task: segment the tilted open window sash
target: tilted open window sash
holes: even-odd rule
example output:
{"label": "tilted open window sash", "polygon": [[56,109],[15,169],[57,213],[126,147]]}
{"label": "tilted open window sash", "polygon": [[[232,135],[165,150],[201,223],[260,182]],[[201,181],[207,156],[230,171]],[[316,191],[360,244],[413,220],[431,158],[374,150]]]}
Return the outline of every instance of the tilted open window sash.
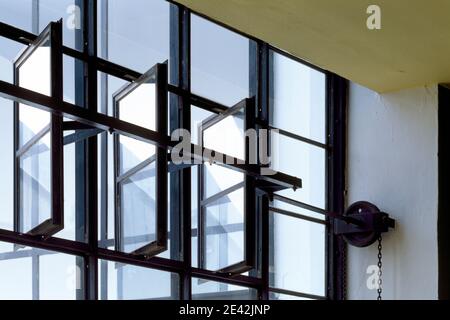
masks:
{"label": "tilted open window sash", "polygon": [[[198,264],[200,268],[215,270],[222,273],[239,274],[249,271],[255,267],[256,253],[256,220],[255,197],[255,178],[222,166],[218,163],[206,163],[200,166],[199,175],[198,208]],[[214,152],[233,157],[239,161],[248,164],[256,159],[256,131],[251,132],[247,129],[255,129],[255,99],[246,99],[221,114],[212,116],[199,124],[199,143]]]}
{"label": "tilted open window sash", "polygon": [[[115,188],[115,242],[116,250],[143,256],[149,258],[167,250],[168,235],[167,208],[167,170],[168,166],[167,147],[157,146],[118,134],[114,132],[114,166]],[[114,117],[157,132],[163,135],[167,135],[167,64],[157,64],[137,80],[119,89],[113,96]]]}
{"label": "tilted open window sash", "polygon": [[[14,116],[14,141],[15,155],[14,168],[15,174],[14,185],[15,189],[14,212],[14,225],[15,231],[39,236],[50,237],[64,228],[63,195],[63,147],[62,116],[35,108],[15,101]],[[62,54],[62,21],[50,23],[35,40],[16,60],[14,64],[14,84],[49,96],[59,101],[63,101]]]}

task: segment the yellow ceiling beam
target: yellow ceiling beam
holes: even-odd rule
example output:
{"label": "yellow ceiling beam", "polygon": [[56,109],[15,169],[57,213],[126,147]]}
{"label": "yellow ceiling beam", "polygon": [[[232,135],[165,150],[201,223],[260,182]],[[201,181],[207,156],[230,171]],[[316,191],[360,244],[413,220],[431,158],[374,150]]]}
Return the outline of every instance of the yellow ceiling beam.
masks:
{"label": "yellow ceiling beam", "polygon": [[[188,7],[245,33],[265,41],[296,56],[374,90],[383,92],[436,83],[450,83],[450,0],[378,0],[374,1],[362,0],[176,0]],[[366,22],[368,17],[367,8],[375,3],[381,10],[381,30],[368,30]]]}

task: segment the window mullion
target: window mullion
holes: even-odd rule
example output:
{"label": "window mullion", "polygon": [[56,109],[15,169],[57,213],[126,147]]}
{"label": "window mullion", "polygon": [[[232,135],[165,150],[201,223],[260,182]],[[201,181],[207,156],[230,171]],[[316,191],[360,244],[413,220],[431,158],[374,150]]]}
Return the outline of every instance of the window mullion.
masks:
{"label": "window mullion", "polygon": [[[258,293],[259,300],[268,300],[269,296],[269,234],[270,230],[269,229],[269,195],[260,193],[258,196],[257,206],[259,219],[258,224],[260,232],[258,238],[260,242],[259,255],[261,266],[261,271],[262,285]],[[256,104],[258,112],[258,120],[263,126],[268,127],[269,121],[269,96],[270,90],[269,85],[270,83],[269,78],[271,71],[270,69],[272,65],[269,60],[269,49],[267,44],[262,42],[258,42],[257,55],[257,97]],[[260,153],[259,148],[257,153]]]}
{"label": "window mullion", "polygon": [[[191,83],[191,76],[190,72],[191,66],[191,17],[190,10],[182,6],[179,6],[179,39],[178,43],[179,47],[179,79],[180,81],[179,86],[190,93]],[[191,234],[191,168],[189,167],[182,170],[180,174],[180,193],[181,197],[180,201],[181,207],[183,235],[182,244],[183,261],[187,270],[190,270],[192,261]],[[178,110],[180,118],[179,127],[190,131],[191,113],[190,98],[184,95],[178,100],[182,105]],[[192,296],[191,276],[191,272],[184,272],[181,275],[180,287],[181,286],[180,298],[183,300],[191,300]]]}
{"label": "window mullion", "polygon": [[[85,176],[85,183],[86,210],[88,241],[90,252],[86,255],[85,264],[85,299],[94,300],[98,299],[98,259],[95,253],[98,247],[97,227],[98,223],[98,180],[97,172],[98,168],[97,155],[97,137],[96,135],[87,139],[85,161],[86,165]],[[87,76],[85,85],[86,91],[86,107],[93,112],[97,112],[97,72],[95,64],[95,60],[97,56],[97,1],[83,0],[84,24],[84,52],[88,57],[85,67]]]}

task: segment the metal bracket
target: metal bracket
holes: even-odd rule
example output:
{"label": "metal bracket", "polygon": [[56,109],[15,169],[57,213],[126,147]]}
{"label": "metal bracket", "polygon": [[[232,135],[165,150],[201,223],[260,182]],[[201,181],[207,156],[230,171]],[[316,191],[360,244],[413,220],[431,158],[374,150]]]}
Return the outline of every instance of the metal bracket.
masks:
{"label": "metal bracket", "polygon": [[334,222],[334,231],[336,235],[342,235],[346,242],[357,247],[365,247],[370,245],[376,241],[381,234],[389,231],[389,228],[395,228],[395,220],[389,217],[387,213],[382,212],[374,205],[368,202],[361,201],[353,204],[348,208],[342,217],[335,217]]}

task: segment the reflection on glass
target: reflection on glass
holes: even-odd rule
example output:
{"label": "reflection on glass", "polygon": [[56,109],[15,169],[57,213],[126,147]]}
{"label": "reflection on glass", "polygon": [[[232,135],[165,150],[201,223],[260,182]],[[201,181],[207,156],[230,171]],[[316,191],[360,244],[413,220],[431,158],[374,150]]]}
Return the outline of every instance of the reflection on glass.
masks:
{"label": "reflection on glass", "polygon": [[271,161],[271,166],[273,170],[297,177],[302,179],[302,188],[295,190],[289,189],[278,192],[281,195],[324,209],[325,205],[325,150],[321,148],[299,141],[272,131],[271,132],[271,146],[272,150]]}
{"label": "reflection on glass", "polygon": [[39,257],[39,298],[42,300],[75,300],[80,294],[76,292],[82,292],[83,272],[84,267],[82,258],[74,256],[46,251],[45,254]]}
{"label": "reflection on glass", "polygon": [[205,259],[206,263],[205,267],[210,270],[218,270],[244,260],[244,252],[243,248],[244,244],[244,234],[243,230],[244,220],[244,190],[241,188],[208,205],[205,209],[206,213],[206,254]]}
{"label": "reflection on glass", "polygon": [[321,296],[325,296],[325,227],[324,225],[311,222],[276,213],[271,213],[270,226],[272,235],[270,239],[270,268],[271,272],[270,281],[270,286],[276,288],[305,293],[313,294]]}
{"label": "reflection on glass", "polygon": [[51,217],[51,212],[50,203],[51,197],[50,192],[51,188],[50,169],[50,134],[48,133],[31,147],[20,159],[20,205],[21,231],[25,232],[30,230]]}
{"label": "reflection on glass", "polygon": [[[58,237],[70,240],[75,240],[85,242],[86,240],[84,232],[84,224],[81,219],[76,219],[76,195],[78,190],[76,186],[76,152],[75,143],[64,145],[64,219],[64,229],[57,234]],[[71,134],[75,132],[66,131],[65,134]]]}
{"label": "reflection on glass", "polygon": [[276,127],[325,144],[325,98],[326,94],[325,89],[325,74],[278,53],[273,53],[272,65],[273,71],[273,78],[270,79],[273,87],[273,94],[270,98],[271,106],[271,125]]}
{"label": "reflection on glass", "polygon": [[155,162],[152,162],[150,165],[135,174],[121,184],[121,201],[120,208],[122,212],[122,220],[123,243],[125,252],[131,252],[156,239],[155,235],[156,229],[156,206],[155,191],[156,187],[155,172]]}
{"label": "reflection on glass", "polygon": [[22,0],[18,1],[0,0],[0,21],[32,33],[37,34],[44,30],[47,25],[52,21],[63,19],[63,33],[64,45],[77,49],[82,48],[82,13],[79,6],[74,6],[80,1],[72,0]]}
{"label": "reflection on glass", "polygon": [[75,104],[79,106],[84,106],[84,97],[82,88],[84,83],[80,80],[84,78],[83,73],[83,61],[79,60],[63,54],[63,100],[70,103]]}
{"label": "reflection on glass", "polygon": [[228,106],[232,106],[243,99],[249,97],[249,54],[250,40],[204,19],[195,15],[191,15],[191,69],[192,91],[200,95]]}
{"label": "reflection on glass", "polygon": [[209,281],[201,279],[196,278],[192,278],[192,299],[195,300],[255,300],[257,297],[257,292],[255,289],[238,286],[219,282]]}
{"label": "reflection on glass", "polygon": [[26,247],[17,250],[14,244],[0,242],[0,300],[6,299],[35,300],[58,300],[62,299],[66,300],[83,299],[84,283],[83,279],[84,275],[83,273],[84,267],[83,258],[41,249]]}
{"label": "reflection on glass", "polygon": [[[32,300],[32,259],[28,257],[21,258],[0,260],[0,300]],[[11,247],[11,252],[13,251]]]}
{"label": "reflection on glass", "polygon": [[178,274],[130,265],[126,265],[109,261],[99,260],[99,295],[101,300],[126,300],[137,299],[142,300],[147,299],[151,300],[155,299],[162,300],[175,300],[179,298],[178,288],[179,286],[179,278]]}
{"label": "reflection on glass", "polygon": [[[104,248],[112,245],[115,238],[115,231],[114,227],[115,217],[115,199],[114,178],[116,174],[114,166],[114,155],[115,151],[114,144],[114,136],[107,133],[100,134],[99,145],[107,152],[99,152],[98,161],[99,159],[99,168],[103,167],[106,171],[107,179],[107,183],[101,183],[101,179],[99,180],[100,194],[103,192],[107,194],[107,203],[105,205],[106,216],[102,216],[102,211],[99,209],[99,227],[103,229],[103,234],[99,233],[101,241],[98,245]],[[113,93],[116,92],[126,84],[130,83],[113,76],[98,71],[98,112],[114,117],[113,98]],[[132,159],[126,167],[122,171],[135,165],[138,160]],[[128,162],[122,159],[121,163]]]}
{"label": "reflection on glass", "polygon": [[[198,246],[197,230],[198,226],[197,222],[198,218],[198,196],[199,178],[198,173],[199,167],[194,165],[191,169],[191,225],[193,232],[191,240],[191,255],[192,257],[191,262],[193,267],[198,267],[198,255],[197,244]],[[191,130],[191,142],[195,144],[201,145],[201,138],[202,123],[208,118],[216,114],[194,106],[191,106],[191,122],[190,126]]]}
{"label": "reflection on glass", "polygon": [[50,113],[45,111],[40,110],[36,108],[28,106],[24,104],[19,104],[19,147],[21,147],[27,142],[31,139],[43,129],[50,125]]}
{"label": "reflection on glass", "polygon": [[199,170],[198,166],[193,166],[191,169],[191,265],[194,267],[198,267],[198,249],[197,251],[198,243],[198,199],[199,201],[198,194],[198,182],[199,184],[198,175],[198,170]]}
{"label": "reflection on glass", "polygon": [[[8,82],[13,83],[14,74],[13,69],[14,71],[13,65],[14,61],[18,56],[21,50],[25,49],[25,45],[8,39],[0,36],[0,80]],[[0,0],[0,8],[2,2],[4,0]],[[0,15],[2,14],[0,9]]]}
{"label": "reflection on glass", "polygon": [[99,71],[97,74],[98,84],[98,112],[106,114],[114,117],[113,108],[113,93],[117,92],[121,88],[127,84],[131,83],[120,78],[115,77]]}
{"label": "reflection on glass", "polygon": [[119,173],[122,174],[133,168],[142,162],[155,155],[155,146],[148,143],[144,142],[131,138],[123,136],[119,136]]}
{"label": "reflection on glass", "polygon": [[[13,1],[7,0],[0,0],[0,21],[4,23],[9,24],[27,31],[32,32],[32,13],[32,6],[34,1],[32,0]],[[37,29],[35,32],[38,33]]]}
{"label": "reflection on glass", "polygon": [[39,10],[39,33],[47,26],[50,21],[57,21],[63,18],[63,44],[66,46],[81,50],[83,42],[82,36],[83,32],[83,20],[81,8],[78,0],[38,0]]}
{"label": "reflection on glass", "polygon": [[2,147],[2,152],[0,152],[0,166],[3,170],[0,170],[0,229],[13,230],[14,197],[14,188],[11,187],[14,183],[14,121],[13,121],[14,105],[13,101],[2,98],[0,98],[0,144]]}
{"label": "reflection on glass", "polygon": [[218,165],[212,164],[214,165],[204,164],[204,196],[209,197],[235,185],[244,181],[244,174]]}
{"label": "reflection on glass", "polygon": [[103,14],[99,14],[98,19],[98,52],[101,57],[142,73],[157,63],[161,63],[169,59],[170,43],[170,12],[172,5],[165,1],[132,0],[130,1],[114,1],[100,0],[98,3],[98,12]]}

